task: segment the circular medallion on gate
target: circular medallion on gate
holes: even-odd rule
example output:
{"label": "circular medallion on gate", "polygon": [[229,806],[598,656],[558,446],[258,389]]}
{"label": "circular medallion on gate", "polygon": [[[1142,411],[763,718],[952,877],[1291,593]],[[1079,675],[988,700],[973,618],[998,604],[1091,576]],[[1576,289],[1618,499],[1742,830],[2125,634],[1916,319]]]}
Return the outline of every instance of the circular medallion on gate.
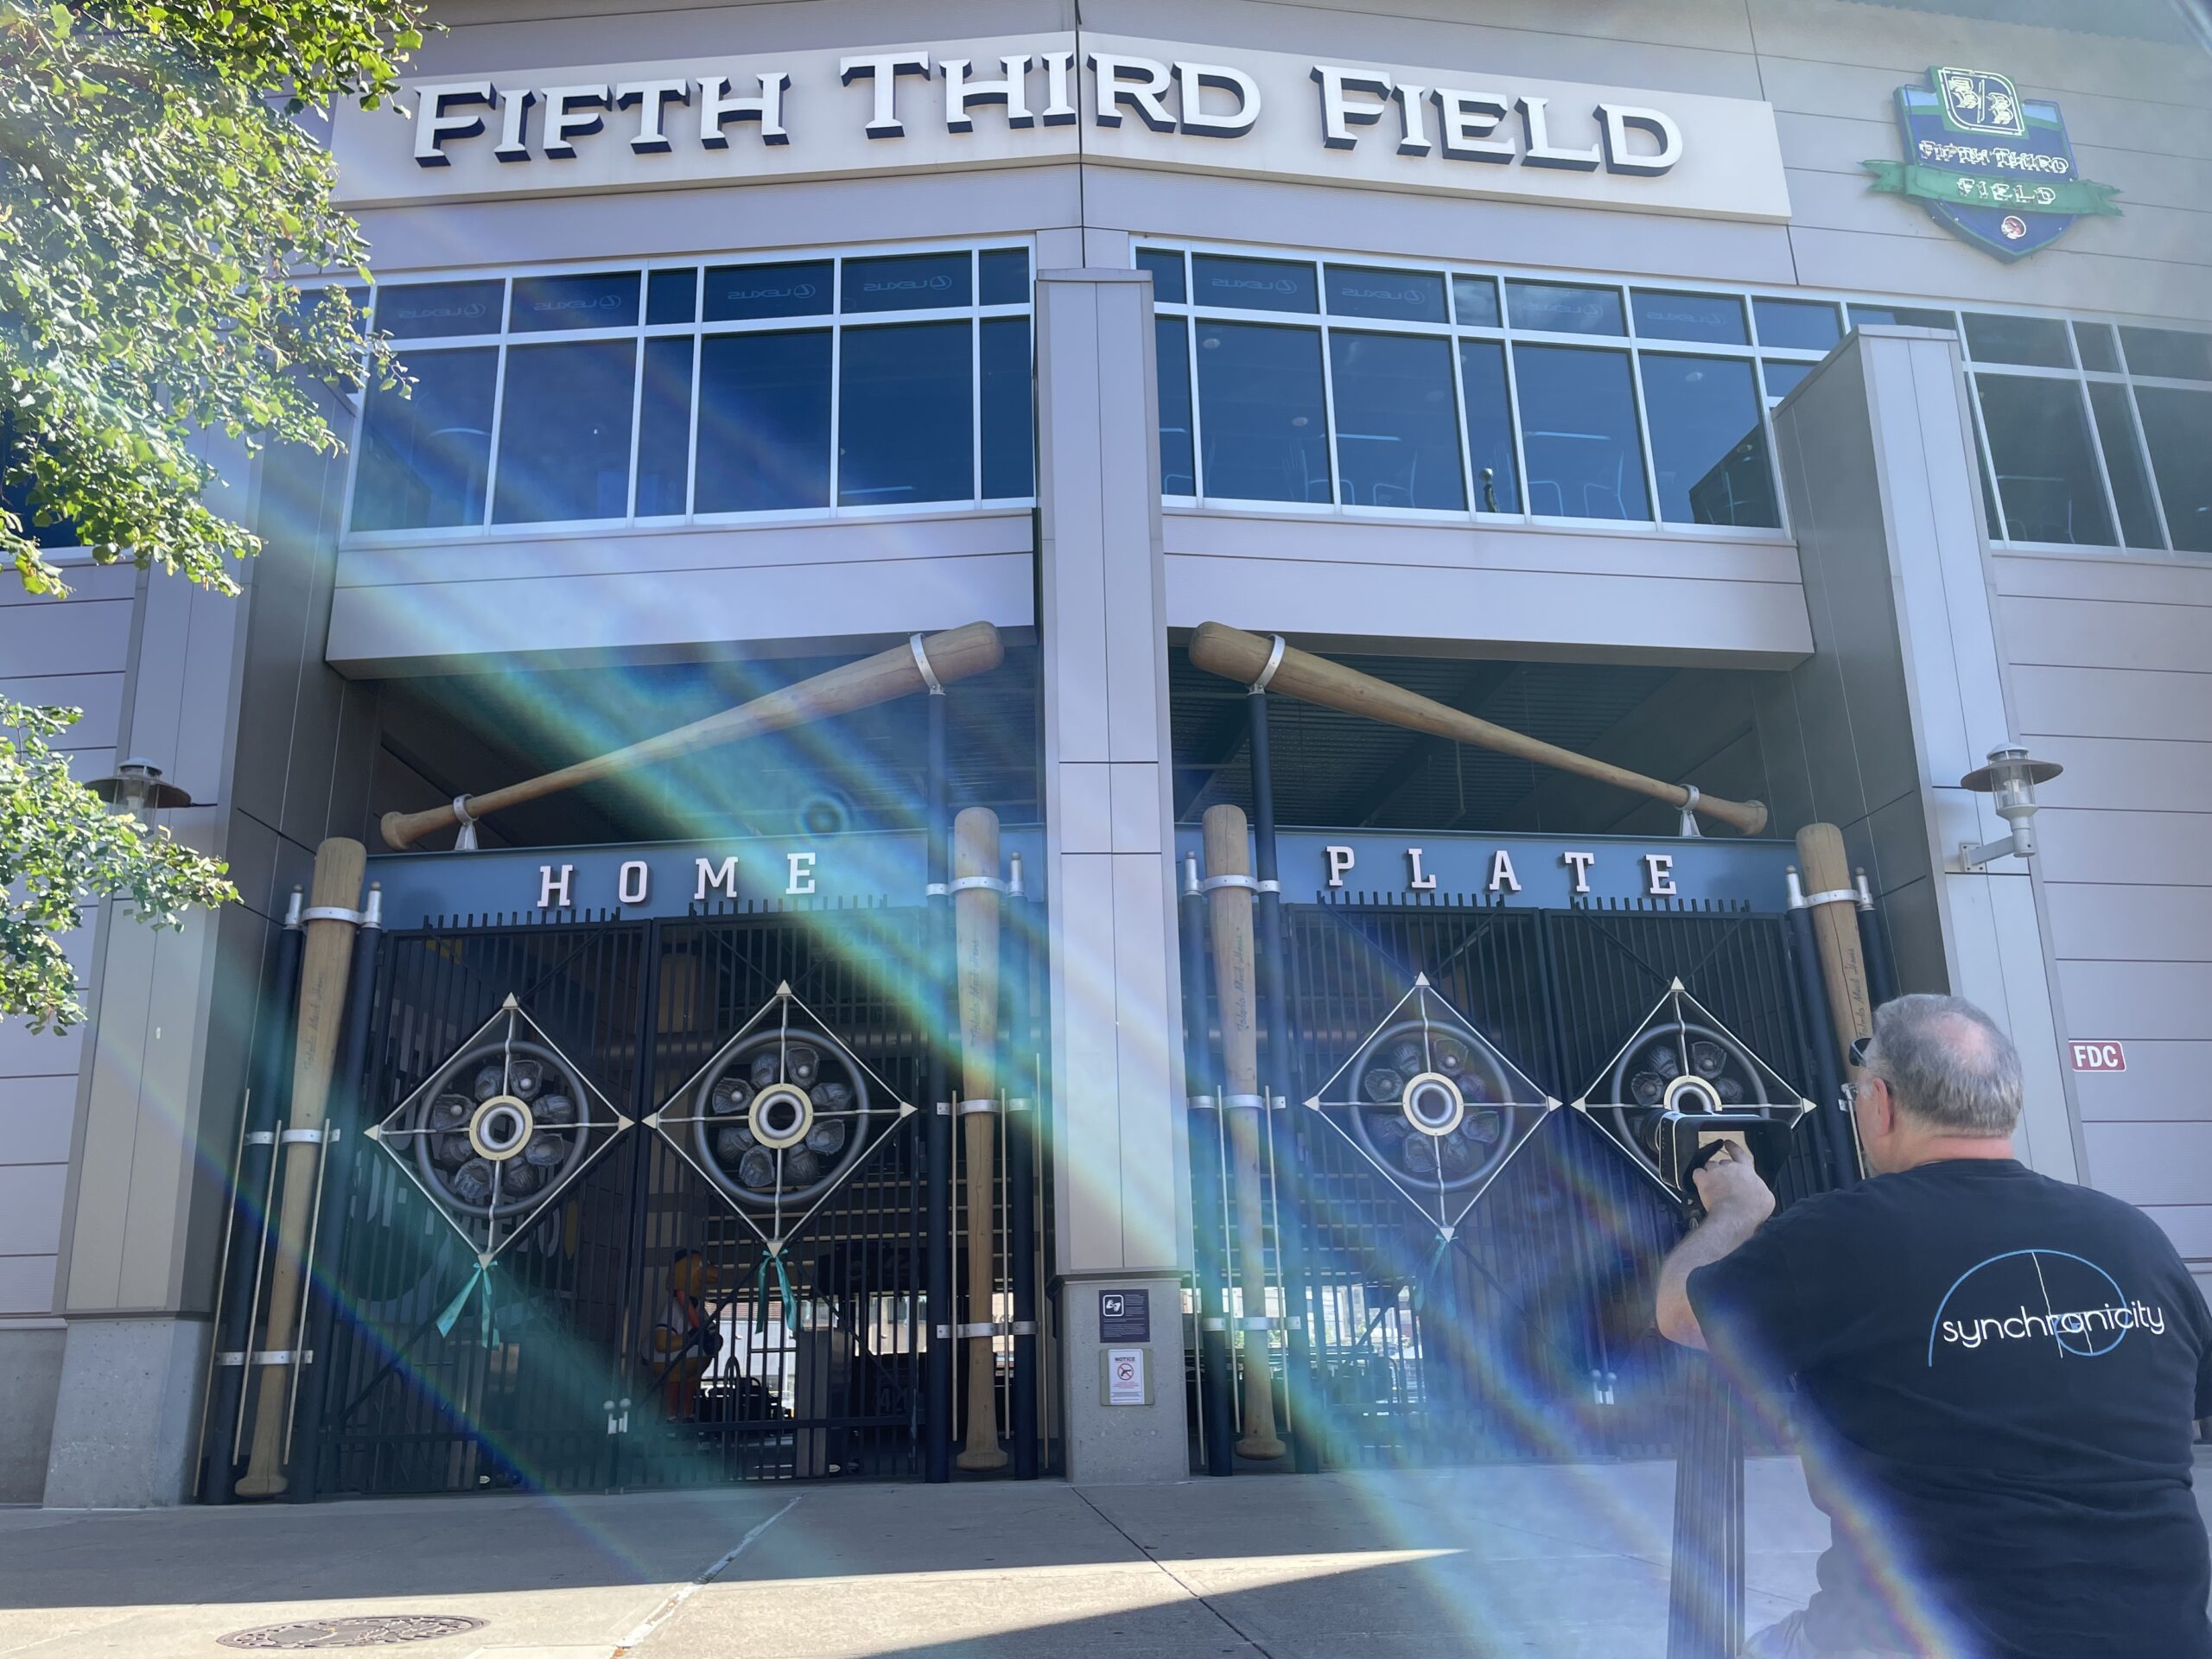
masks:
{"label": "circular medallion on gate", "polygon": [[724,1192],[747,1208],[762,1211],[810,1204],[831,1190],[867,1150],[871,1107],[866,1067],[835,1037],[796,1027],[760,1031],[732,1046],[698,1080],[690,1095],[696,1116],[690,1126],[700,1166]]}
{"label": "circular medallion on gate", "polygon": [[1350,1083],[1356,1108],[1349,1116],[1350,1130],[1366,1152],[1401,1177],[1412,1177],[1430,1189],[1461,1190],[1482,1181],[1501,1166],[1514,1143],[1515,1090],[1504,1070],[1478,1039],[1455,1026],[1421,1018],[1392,1023],[1376,1033],[1350,1063]]}
{"label": "circular medallion on gate", "polygon": [[1665,1110],[1692,1114],[1742,1113],[1768,1116],[1793,1110],[1796,1103],[1787,1089],[1740,1040],[1713,1021],[1691,1018],[1687,1012],[1654,1019],[1621,1052],[1611,1070],[1587,1097],[1589,1107],[1606,1112],[1617,1138],[1641,1162],[1656,1173],[1657,1166],[1648,1141]]}
{"label": "circular medallion on gate", "polygon": [[813,1103],[805,1090],[791,1084],[778,1083],[760,1090],[753,1097],[748,1114],[748,1126],[757,1143],[771,1150],[784,1150],[798,1146],[806,1140],[814,1122]]}
{"label": "circular medallion on gate", "polygon": [[1667,1084],[1662,1096],[1662,1109],[1689,1114],[1707,1115],[1728,1110],[1728,1105],[1713,1083],[1702,1077],[1692,1074],[1676,1077]]}
{"label": "circular medallion on gate", "polygon": [[528,1105],[514,1096],[502,1094],[483,1102],[471,1116],[467,1133],[471,1147],[480,1157],[496,1162],[512,1158],[524,1151],[536,1122]]}
{"label": "circular medallion on gate", "polygon": [[454,1209],[500,1218],[519,1214],[584,1164],[594,1140],[594,1126],[587,1120],[582,1083],[571,1076],[565,1062],[549,1045],[518,1039],[474,1043],[445,1064],[433,1077],[409,1121],[416,1170],[434,1198]]}
{"label": "circular medallion on gate", "polygon": [[1409,1127],[1423,1134],[1440,1138],[1449,1135],[1459,1127],[1465,1114],[1465,1102],[1457,1085],[1448,1077],[1433,1071],[1423,1071],[1408,1080],[1402,1096],[1402,1107]]}

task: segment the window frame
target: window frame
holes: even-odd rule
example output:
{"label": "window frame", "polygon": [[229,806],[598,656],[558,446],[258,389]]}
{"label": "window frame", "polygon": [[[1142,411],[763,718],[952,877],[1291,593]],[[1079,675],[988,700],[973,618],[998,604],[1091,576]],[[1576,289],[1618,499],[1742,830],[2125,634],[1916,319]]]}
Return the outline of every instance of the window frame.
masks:
{"label": "window frame", "polygon": [[[384,288],[423,282],[499,281],[500,287],[499,328],[475,334],[414,338],[395,343],[400,360],[436,351],[490,346],[497,353],[484,498],[476,520],[468,524],[404,530],[358,530],[353,527],[358,467],[371,395],[350,400],[341,545],[347,548],[403,547],[461,542],[500,543],[608,534],[652,534],[704,528],[953,517],[983,512],[1029,512],[1036,506],[1033,465],[1032,493],[1022,497],[983,498],[980,327],[987,319],[1019,318],[1031,324],[1033,389],[1035,246],[1033,237],[980,237],[947,241],[840,244],[836,247],[708,251],[676,257],[633,257],[382,272],[369,291],[372,303]],[[968,499],[913,504],[838,505],[842,346],[845,328],[932,321],[967,323],[970,374],[970,495]],[[830,424],[829,505],[819,507],[702,513],[696,508],[702,340],[713,335],[810,329],[829,331]],[[493,520],[510,346],[605,340],[633,340],[629,467],[625,514],[620,518],[500,523]],[[671,337],[693,340],[684,512],[639,517],[637,499],[645,345],[649,340]],[[510,315],[517,278],[633,270],[639,274],[638,322],[624,327],[552,331],[514,329]],[[842,304],[845,260],[963,251],[971,262],[969,304],[846,314]],[[809,315],[706,321],[703,317],[704,277],[707,269],[787,264],[805,259],[827,260],[831,268],[825,309]],[[1020,249],[1027,257],[1032,287],[1020,302],[981,303],[982,253]],[[691,321],[655,324],[646,321],[652,274],[685,269],[694,273]]]}

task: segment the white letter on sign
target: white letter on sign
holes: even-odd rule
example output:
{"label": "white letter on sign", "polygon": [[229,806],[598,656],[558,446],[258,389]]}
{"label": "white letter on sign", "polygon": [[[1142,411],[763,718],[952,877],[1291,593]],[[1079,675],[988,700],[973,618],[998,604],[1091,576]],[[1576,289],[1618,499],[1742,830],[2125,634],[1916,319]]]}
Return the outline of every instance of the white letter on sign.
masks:
{"label": "white letter on sign", "polygon": [[645,902],[650,889],[650,873],[648,865],[644,861],[629,861],[621,864],[618,874],[618,902],[624,905],[635,905]]}
{"label": "white letter on sign", "polygon": [[810,852],[787,854],[788,878],[786,890],[787,895],[813,894],[817,888],[812,869],[817,855]]}
{"label": "white letter on sign", "polygon": [[1429,891],[1436,889],[1437,882],[1434,874],[1424,874],[1422,864],[1423,849],[1412,847],[1406,849],[1410,866],[1410,874],[1408,886],[1411,890]]}
{"label": "white letter on sign", "polygon": [[541,866],[541,890],[537,903],[538,908],[569,907],[572,905],[571,885],[574,866],[567,864],[560,866],[557,878],[554,872],[554,867],[549,864]]}
{"label": "white letter on sign", "polygon": [[1329,871],[1327,886],[1332,888],[1341,888],[1344,885],[1343,875],[1352,868],[1355,861],[1352,849],[1348,846],[1332,845],[1325,849]]}
{"label": "white letter on sign", "polygon": [[1494,894],[1501,890],[1519,893],[1522,889],[1509,852],[1500,848],[1493,855],[1487,886],[1488,892]]}
{"label": "white letter on sign", "polygon": [[737,897],[736,886],[737,861],[734,855],[724,859],[718,867],[710,868],[709,860],[704,857],[696,858],[696,882],[695,899],[703,901],[710,890],[721,891],[724,896],[734,899]]}
{"label": "white letter on sign", "polygon": [[1591,852],[1569,850],[1562,853],[1560,861],[1573,870],[1573,893],[1580,895],[1587,894],[1590,891],[1588,878],[1589,867],[1594,861],[1594,855]]}
{"label": "white letter on sign", "polygon": [[729,76],[719,76],[699,82],[700,142],[705,149],[727,149],[730,141],[723,127],[731,121],[753,121],[759,124],[763,144],[788,145],[789,135],[782,124],[782,94],[791,83],[788,73],[776,69],[756,76],[761,90],[758,97],[726,96],[731,90]]}
{"label": "white letter on sign", "polygon": [[891,54],[879,56],[855,56],[841,59],[841,84],[849,86],[855,79],[868,78],[873,81],[873,102],[871,118],[865,129],[869,138],[894,138],[903,137],[905,128],[895,114],[895,84],[900,75],[931,75],[931,60],[926,54]]}
{"label": "white letter on sign", "polygon": [[1644,855],[1643,861],[1647,868],[1647,893],[1652,896],[1671,896],[1676,893],[1677,888],[1671,873],[1673,858],[1670,855],[1653,854]]}
{"label": "white letter on sign", "polygon": [[[1357,137],[1351,130],[1351,124],[1374,124],[1379,122],[1393,93],[1393,83],[1388,76],[1370,72],[1316,64],[1310,74],[1319,88],[1325,148],[1349,150],[1357,145]],[[1346,94],[1355,92],[1376,100],[1371,104],[1352,104]]]}

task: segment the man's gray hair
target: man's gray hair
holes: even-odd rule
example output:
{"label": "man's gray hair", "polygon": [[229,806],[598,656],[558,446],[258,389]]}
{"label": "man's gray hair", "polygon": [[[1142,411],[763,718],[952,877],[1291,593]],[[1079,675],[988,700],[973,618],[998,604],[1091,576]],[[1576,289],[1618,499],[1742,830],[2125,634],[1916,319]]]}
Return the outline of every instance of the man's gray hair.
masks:
{"label": "man's gray hair", "polygon": [[2015,1045],[1980,1007],[1958,996],[1917,994],[1897,997],[1877,1008],[1868,1065],[1888,1083],[1901,1110],[1925,1124],[1957,1136],[2009,1137],[2019,1120],[2023,1102],[2023,1068]]}

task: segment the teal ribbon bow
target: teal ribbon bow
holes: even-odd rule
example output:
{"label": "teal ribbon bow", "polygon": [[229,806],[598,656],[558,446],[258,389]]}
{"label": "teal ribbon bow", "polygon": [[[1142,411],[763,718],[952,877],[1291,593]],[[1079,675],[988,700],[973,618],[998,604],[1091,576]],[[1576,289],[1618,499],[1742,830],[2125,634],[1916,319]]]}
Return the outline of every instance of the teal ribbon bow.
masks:
{"label": "teal ribbon bow", "polygon": [[783,1306],[786,1332],[796,1335],[798,1328],[797,1299],[779,1251],[765,1251],[756,1272],[754,1290],[755,1332],[765,1331],[766,1308],[766,1304],[768,1273],[772,1266]]}
{"label": "teal ribbon bow", "polygon": [[1451,1244],[1450,1237],[1440,1233],[1436,1248],[1412,1287],[1412,1307],[1416,1315],[1423,1311],[1429,1286],[1438,1269],[1447,1257]]}
{"label": "teal ribbon bow", "polygon": [[493,1319],[492,1262],[480,1260],[474,1272],[440,1314],[436,1325],[441,1336],[449,1336],[472,1296],[481,1289],[480,1316],[480,1342],[487,1349],[500,1346],[500,1340]]}

